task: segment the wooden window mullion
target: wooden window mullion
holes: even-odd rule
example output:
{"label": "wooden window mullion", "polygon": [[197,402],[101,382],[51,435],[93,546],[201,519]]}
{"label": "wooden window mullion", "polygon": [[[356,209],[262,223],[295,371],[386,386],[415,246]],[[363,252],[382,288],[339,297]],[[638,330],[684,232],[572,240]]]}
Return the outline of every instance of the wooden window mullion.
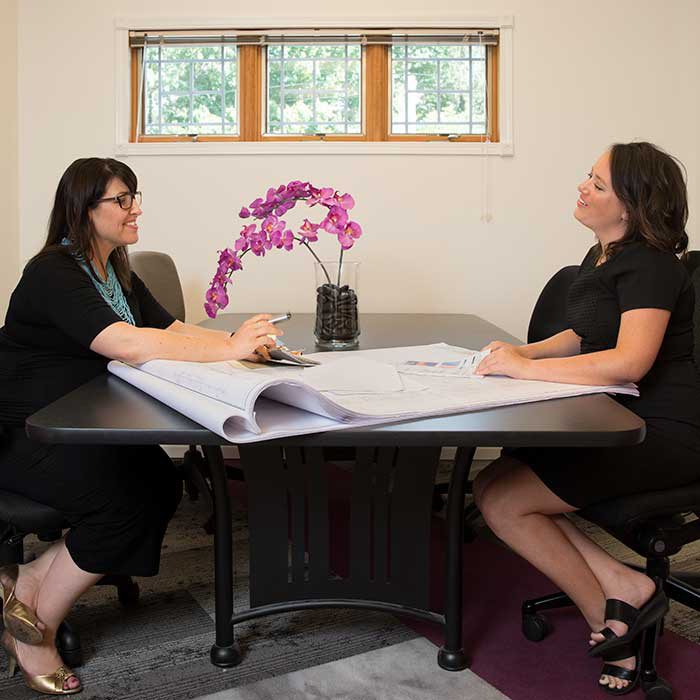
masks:
{"label": "wooden window mullion", "polygon": [[487,106],[487,122],[486,131],[491,142],[499,142],[498,95],[498,51],[496,46],[487,46],[487,88],[486,92]]}
{"label": "wooden window mullion", "polygon": [[381,45],[370,45],[365,47],[365,57],[363,74],[365,85],[364,93],[365,137],[367,141],[386,141],[388,137],[389,125],[389,114],[390,94],[388,68],[389,70],[389,46]]}
{"label": "wooden window mullion", "polygon": [[262,64],[262,54],[263,48],[258,46],[239,46],[238,52],[239,72],[238,95],[239,115],[238,113],[240,141],[261,141],[262,132],[262,85],[263,79],[261,70]]}
{"label": "wooden window mullion", "polygon": [[[131,48],[131,73],[130,78],[131,82],[130,127],[130,141],[134,143],[137,139],[138,119],[138,112],[139,100],[142,96],[140,94],[140,72],[145,69],[143,58],[145,52],[145,48],[141,51],[135,48]],[[141,128],[142,132],[145,119],[142,118]],[[146,106],[142,104],[142,110]],[[144,115],[144,110],[141,114]]]}

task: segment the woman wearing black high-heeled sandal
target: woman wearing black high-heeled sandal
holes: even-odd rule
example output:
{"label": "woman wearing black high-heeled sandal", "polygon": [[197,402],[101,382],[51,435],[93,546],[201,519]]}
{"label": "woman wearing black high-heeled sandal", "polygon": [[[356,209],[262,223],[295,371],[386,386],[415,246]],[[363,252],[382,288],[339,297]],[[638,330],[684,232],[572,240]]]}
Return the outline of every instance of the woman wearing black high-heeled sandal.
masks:
{"label": "woman wearing black high-heeled sandal", "polygon": [[73,694],[81,689],[79,678],[64,666],[55,646],[56,630],[80,595],[106,574],[157,575],[163,535],[181,497],[181,481],[165,451],[155,446],[46,445],[27,439],[23,423],[29,415],[105,371],[110,358],[136,364],[155,358],[196,361],[259,359],[254,349],[275,344],[271,336],[283,334],[263,313],[245,321],[235,334],[204,329],[177,321],[156,301],[140,279],[130,271],[126,247],[138,240],[138,219],[142,213],[136,176],[128,166],[113,159],[86,158],[75,161],[65,172],[58,186],[45,247],[28,263],[9,303],[5,325],[0,331],[0,487],[59,510],[70,525],[66,536],[30,563],[3,570],[2,590],[7,631],[1,642],[13,669],[19,664],[29,687],[46,694]]}
{"label": "woman wearing black high-heeled sandal", "polygon": [[598,684],[615,696],[631,692],[640,680],[638,648],[641,632],[662,618],[669,606],[665,595],[650,578],[621,564],[581,533],[565,515],[586,506],[620,496],[681,486],[696,481],[700,473],[700,381],[693,362],[694,289],[679,258],[687,250],[687,193],[683,174],[677,161],[650,143],[616,144],[600,157],[580,186],[574,218],[594,232],[598,243],[589,250],[568,293],[567,316],[571,328],[541,342],[518,347],[498,342],[486,346],[492,351],[477,369],[476,374],[598,385],[639,384],[640,397],[613,397],[647,421],[646,441],[630,448],[539,448],[511,450],[481,472],[474,483],[474,498],[491,530],[554,581],[578,606],[592,630],[591,654],[606,661]]}

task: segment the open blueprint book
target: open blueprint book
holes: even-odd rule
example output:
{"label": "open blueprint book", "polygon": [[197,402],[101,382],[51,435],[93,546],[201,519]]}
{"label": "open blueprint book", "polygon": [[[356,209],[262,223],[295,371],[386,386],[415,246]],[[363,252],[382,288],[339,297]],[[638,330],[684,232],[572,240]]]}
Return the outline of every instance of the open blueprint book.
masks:
{"label": "open blueprint book", "polygon": [[138,366],[130,366],[114,360],[108,364],[111,372],[212,431],[237,444],[288,436],[471,411],[499,406],[603,392],[639,395],[635,385],[607,387],[520,380],[503,377],[473,377],[472,373],[479,361],[478,352],[439,343],[430,345],[347,352],[319,353],[311,355],[320,364],[310,367],[285,367],[232,362],[199,363],[164,360],[153,360]]}

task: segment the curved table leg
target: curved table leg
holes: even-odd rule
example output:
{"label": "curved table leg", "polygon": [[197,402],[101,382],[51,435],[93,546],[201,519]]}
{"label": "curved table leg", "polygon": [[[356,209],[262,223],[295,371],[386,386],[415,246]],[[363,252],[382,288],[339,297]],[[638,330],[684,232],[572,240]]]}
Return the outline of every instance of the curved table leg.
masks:
{"label": "curved table leg", "polygon": [[216,640],[210,651],[211,664],[221,667],[232,667],[238,665],[242,658],[239,646],[235,640],[232,621],[233,609],[233,556],[232,523],[230,501],[227,489],[226,476],[221,448],[217,446],[203,446],[210,467],[215,517],[215,610]]}
{"label": "curved table leg", "polygon": [[467,668],[469,664],[463,649],[462,630],[462,606],[464,499],[468,475],[476,448],[458,448],[452,474],[448,497],[447,514],[446,590],[445,601],[445,642],[438,652],[438,663],[444,670],[457,671]]}

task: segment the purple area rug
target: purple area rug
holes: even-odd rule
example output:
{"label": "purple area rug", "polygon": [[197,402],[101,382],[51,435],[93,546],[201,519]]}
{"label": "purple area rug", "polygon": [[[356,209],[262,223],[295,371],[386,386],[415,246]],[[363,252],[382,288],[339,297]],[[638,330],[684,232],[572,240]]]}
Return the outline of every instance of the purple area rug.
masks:
{"label": "purple area rug", "polygon": [[[464,547],[465,566],[463,632],[471,670],[514,700],[588,700],[610,696],[596,686],[601,662],[586,656],[588,627],[575,608],[549,611],[545,614],[554,627],[552,633],[540,643],[530,642],[522,635],[520,607],[523,600],[548,594],[556,590],[549,580],[515,554],[493,543],[478,540]],[[697,700],[700,696],[700,646],[666,630],[659,644],[657,658],[657,671],[673,688],[675,700]],[[436,610],[442,610],[443,589],[442,558],[444,546],[444,521],[435,521],[433,527],[433,553],[432,602]],[[406,620],[407,624],[440,647],[443,641],[441,630],[430,624]],[[645,695],[639,688],[625,697],[641,699]]]}

